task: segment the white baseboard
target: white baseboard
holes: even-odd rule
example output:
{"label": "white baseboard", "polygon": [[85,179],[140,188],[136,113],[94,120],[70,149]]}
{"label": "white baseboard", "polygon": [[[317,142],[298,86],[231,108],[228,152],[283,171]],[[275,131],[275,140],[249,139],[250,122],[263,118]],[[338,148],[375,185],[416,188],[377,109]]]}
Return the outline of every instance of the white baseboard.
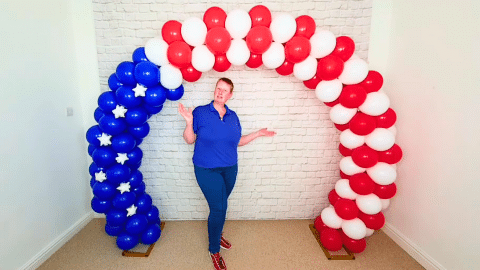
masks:
{"label": "white baseboard", "polygon": [[387,222],[386,222],[385,226],[381,230],[386,234],[404,250],[426,269],[429,270],[448,270],[444,267],[433,258],[420,248],[419,246],[414,243],[397,229],[393,226]]}
{"label": "white baseboard", "polygon": [[36,255],[21,267],[18,269],[35,269],[39,267],[43,263],[60,248],[89,223],[93,218],[93,211],[88,213],[81,218],[73,225],[44,248]]}

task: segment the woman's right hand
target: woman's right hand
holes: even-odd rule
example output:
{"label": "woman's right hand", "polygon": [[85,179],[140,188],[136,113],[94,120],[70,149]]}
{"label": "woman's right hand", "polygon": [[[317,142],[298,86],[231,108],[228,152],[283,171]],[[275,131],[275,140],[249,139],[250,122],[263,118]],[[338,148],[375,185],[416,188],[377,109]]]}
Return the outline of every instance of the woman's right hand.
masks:
{"label": "woman's right hand", "polygon": [[179,103],[179,109],[178,107],[179,112],[188,124],[194,123],[193,122],[193,108],[185,108],[183,104]]}

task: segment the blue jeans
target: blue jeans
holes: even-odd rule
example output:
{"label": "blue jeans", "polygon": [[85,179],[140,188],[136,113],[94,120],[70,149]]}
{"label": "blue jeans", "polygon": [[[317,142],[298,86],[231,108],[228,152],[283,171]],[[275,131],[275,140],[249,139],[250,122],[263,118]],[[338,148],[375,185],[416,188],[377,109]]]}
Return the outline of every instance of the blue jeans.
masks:
{"label": "blue jeans", "polygon": [[238,164],[227,167],[205,168],[194,165],[196,179],[208,203],[210,209],[210,213],[208,219],[209,251],[214,254],[220,251],[220,241],[226,217],[227,207],[228,206],[227,202],[228,198],[234,187],[238,170]]}

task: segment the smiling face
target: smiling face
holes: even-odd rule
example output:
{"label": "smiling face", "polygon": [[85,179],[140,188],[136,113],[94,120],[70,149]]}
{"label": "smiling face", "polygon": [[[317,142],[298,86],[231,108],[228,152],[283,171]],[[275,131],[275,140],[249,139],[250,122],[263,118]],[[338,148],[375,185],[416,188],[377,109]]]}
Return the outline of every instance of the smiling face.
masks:
{"label": "smiling face", "polygon": [[220,104],[223,105],[233,96],[233,94],[231,90],[231,86],[227,83],[221,80],[217,82],[217,83],[214,94],[214,100],[215,102]]}

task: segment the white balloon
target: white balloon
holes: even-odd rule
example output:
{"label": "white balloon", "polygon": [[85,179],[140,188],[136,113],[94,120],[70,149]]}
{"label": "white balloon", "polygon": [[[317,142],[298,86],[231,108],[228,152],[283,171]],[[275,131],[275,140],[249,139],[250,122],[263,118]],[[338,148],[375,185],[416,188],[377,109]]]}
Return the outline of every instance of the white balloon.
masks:
{"label": "white balloon", "polygon": [[349,184],[349,180],[347,179],[341,179],[337,181],[335,185],[335,192],[342,198],[353,200],[354,200],[357,198],[358,194],[354,192],[351,188]]}
{"label": "white balloon", "polygon": [[371,148],[377,151],[385,151],[389,149],[394,145],[395,141],[395,137],[393,133],[388,130],[384,128],[375,128],[374,131],[369,134],[365,136],[365,143]]}
{"label": "white balloon", "polygon": [[294,17],[287,13],[280,13],[275,16],[272,20],[270,26],[270,30],[272,34],[273,41],[281,43],[284,43],[290,40],[295,34],[297,25]]}
{"label": "white balloon", "polygon": [[321,218],[324,224],[329,227],[335,229],[339,229],[341,226],[343,221],[336,213],[334,209],[334,208],[329,206],[329,207],[326,208],[322,210],[321,214]]}
{"label": "white balloon", "polygon": [[382,114],[386,112],[390,106],[390,101],[387,95],[383,92],[370,92],[372,93],[368,93],[366,99],[363,104],[359,106],[360,111],[361,111],[366,114],[373,116],[377,116]]}
{"label": "white balloon", "polygon": [[159,38],[153,38],[148,41],[145,45],[145,54],[148,60],[158,66],[162,66],[164,65],[169,64],[167,56],[167,53],[168,45],[163,39]]}
{"label": "white balloon", "polygon": [[373,235],[374,231],[375,230],[371,229],[367,228],[366,231],[366,237],[368,237],[372,235]]}
{"label": "white balloon", "polygon": [[343,86],[339,79],[335,79],[333,80],[327,81],[323,80],[319,82],[317,86],[315,91],[317,98],[323,102],[330,102],[334,101],[339,98],[340,95],[343,88]]}
{"label": "white balloon", "polygon": [[339,165],[342,172],[348,175],[352,175],[364,172],[367,169],[360,167],[354,163],[352,158],[351,156],[347,156],[342,158]]}
{"label": "white balloon", "polygon": [[382,206],[382,210],[384,210],[388,208],[390,204],[390,199],[381,199]]}
{"label": "white balloon", "polygon": [[228,13],[225,23],[225,27],[233,39],[241,39],[246,37],[252,25],[251,17],[249,15],[245,10],[240,9],[236,9]]}
{"label": "white balloon", "polygon": [[389,130],[396,138],[397,130],[397,129],[395,125],[394,125],[389,128],[386,129]]}
{"label": "white balloon", "polygon": [[336,39],[335,35],[331,32],[327,30],[320,30],[316,29],[319,30],[315,32],[310,39],[311,46],[311,50],[310,55],[315,58],[322,58],[332,53],[335,48],[336,44]]}
{"label": "white balloon", "polygon": [[175,89],[179,87],[182,83],[183,78],[182,75],[181,71],[177,68],[170,64],[168,64],[160,67],[160,82],[165,88],[170,89]]}
{"label": "white balloon", "polygon": [[339,125],[347,124],[354,116],[357,112],[357,108],[347,108],[341,105],[342,104],[338,104],[334,106],[333,106],[330,111],[330,119],[336,124],[341,124]]}
{"label": "white balloon", "polygon": [[344,233],[349,237],[356,240],[359,240],[365,237],[367,232],[367,228],[363,221],[358,218],[354,218],[356,219],[349,220],[345,220],[342,222],[342,226],[341,226]]}
{"label": "white balloon", "polygon": [[345,129],[340,135],[340,140],[341,144],[347,148],[352,149],[356,148],[363,145],[365,142],[365,136],[361,136],[354,133],[349,129]]}
{"label": "white balloon", "polygon": [[192,64],[195,69],[201,72],[207,72],[212,69],[215,63],[215,57],[206,46],[207,45],[200,45],[196,47],[195,47],[192,52]]}
{"label": "white balloon", "polygon": [[397,175],[395,167],[387,163],[381,162],[377,162],[377,164],[370,168],[366,170],[369,177],[376,183],[380,185],[389,185],[393,183],[396,179]]}
{"label": "white balloon", "polygon": [[235,66],[243,65],[249,60],[250,56],[250,52],[248,48],[245,40],[241,39],[233,39],[229,48],[227,51],[226,56],[229,61],[232,65],[237,65]]}
{"label": "white balloon", "polygon": [[368,69],[368,65],[364,60],[360,59],[352,59],[345,62],[343,71],[339,78],[342,83],[346,85],[357,84],[363,81],[367,76],[369,71]]}
{"label": "white balloon", "polygon": [[293,73],[296,78],[302,81],[305,81],[310,79],[314,77],[316,73],[317,67],[317,61],[314,57],[308,56],[305,60],[301,62],[294,65]]}
{"label": "white balloon", "polygon": [[266,52],[262,54],[262,59],[264,66],[271,69],[275,69],[282,65],[285,60],[284,46],[281,43],[277,42],[272,42],[271,46],[269,48]]}
{"label": "white balloon", "polygon": [[366,214],[373,215],[377,214],[378,213],[382,210],[382,205],[381,200],[379,197],[372,193],[373,194],[363,195],[359,195],[356,199],[356,204],[360,211],[361,211]]}
{"label": "white balloon", "polygon": [[207,28],[204,22],[200,19],[196,17],[191,17],[184,21],[181,27],[181,34],[183,38],[186,43],[192,46],[197,46],[202,45],[205,41],[206,36],[207,32]]}

